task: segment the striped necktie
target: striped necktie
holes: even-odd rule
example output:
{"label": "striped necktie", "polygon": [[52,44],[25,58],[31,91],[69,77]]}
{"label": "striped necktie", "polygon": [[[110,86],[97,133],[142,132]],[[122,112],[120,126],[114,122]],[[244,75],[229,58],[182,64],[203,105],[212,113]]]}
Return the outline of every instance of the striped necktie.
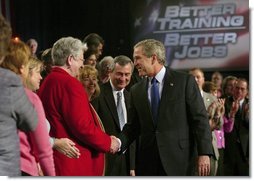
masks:
{"label": "striped necktie", "polygon": [[117,110],[119,121],[120,129],[122,130],[123,127],[125,123],[124,115],[123,111],[122,102],[122,92],[117,92]]}

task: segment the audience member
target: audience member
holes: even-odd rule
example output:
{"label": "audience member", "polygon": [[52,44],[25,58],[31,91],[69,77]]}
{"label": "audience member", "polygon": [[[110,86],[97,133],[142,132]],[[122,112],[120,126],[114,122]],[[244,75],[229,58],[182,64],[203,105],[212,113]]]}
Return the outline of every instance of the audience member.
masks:
{"label": "audience member", "polygon": [[[133,63],[129,57],[121,55],[114,58],[113,66],[112,68],[112,72],[109,73],[110,79],[107,83],[101,85],[101,93],[98,98],[94,99],[92,103],[101,119],[105,129],[106,133],[113,135],[118,135],[121,131],[124,125],[127,121],[128,109],[130,105],[130,100],[129,92],[124,89],[129,84],[134,67]],[[130,169],[130,156],[129,149],[126,153],[118,155],[118,154],[114,155],[106,154],[106,165],[105,176],[130,176],[130,170],[134,170],[134,164]],[[121,106],[121,109],[118,107]]]}
{"label": "audience member", "polygon": [[90,50],[86,50],[88,51],[85,51],[84,56],[84,65],[90,65],[94,67],[95,69],[97,62],[97,60],[95,51]]}
{"label": "audience member", "polygon": [[105,58],[104,56],[100,62],[99,61],[98,68],[98,72],[99,76],[98,74],[100,84],[103,84],[109,81],[109,77],[110,71],[111,73],[114,66],[114,61],[113,57],[109,56],[105,56]]}
{"label": "audience member", "polygon": [[98,84],[98,78],[97,80],[98,74],[98,72],[96,68],[89,65],[84,65],[80,70],[79,79],[86,90],[86,91],[88,95],[89,101],[91,101],[95,98],[99,96],[100,92],[100,88]]}
{"label": "audience member", "polygon": [[222,95],[222,83],[223,77],[221,73],[217,71],[213,73],[212,76],[211,80],[218,88],[218,93],[217,94],[219,99]]}
{"label": "audience member", "polygon": [[213,82],[209,81],[205,81],[202,87],[203,91],[211,94],[217,98],[218,96],[218,88]]}
{"label": "audience member", "polygon": [[[52,55],[54,66],[50,73],[43,82],[37,94],[41,97],[45,110],[47,119],[49,120],[51,126],[50,133],[51,136],[57,138],[61,138],[65,137],[70,139],[75,143],[81,154],[78,159],[70,159],[59,153],[54,151],[54,158],[56,170],[56,174],[62,176],[99,176],[103,175],[104,167],[104,153],[110,151],[114,154],[119,148],[119,142],[116,137],[112,136],[111,137],[104,133],[103,128],[96,113],[91,106],[86,92],[81,83],[75,78],[79,76],[79,70],[83,65],[83,60],[84,46],[80,40],[70,37],[64,37],[55,42],[52,48]],[[69,155],[68,151],[65,155]]]}
{"label": "audience member", "polygon": [[83,43],[87,45],[89,51],[90,50],[95,51],[96,53],[96,58],[99,59],[99,58],[102,54],[104,43],[104,42],[103,38],[99,35],[95,33],[91,33],[89,34],[84,38]]}
{"label": "audience member", "polygon": [[237,79],[237,77],[233,76],[228,76],[224,78],[222,82],[222,97],[225,98],[232,96],[233,94],[234,87]]}
{"label": "audience member", "polygon": [[41,74],[43,79],[44,80],[46,76],[50,73],[51,69],[52,69],[53,63],[51,56],[51,48],[47,48],[49,49],[44,50],[41,55],[41,60],[43,61],[44,67],[44,68]]}
{"label": "audience member", "polygon": [[26,43],[29,47],[31,51],[32,55],[33,56],[37,58],[36,51],[37,53],[38,44],[36,40],[34,39],[29,39]]}
{"label": "audience member", "polygon": [[[193,76],[175,71],[164,66],[165,62],[165,48],[161,42],[151,39],[140,41],[135,45],[133,54],[134,60],[134,64],[138,70],[140,76],[149,76],[136,84],[131,88],[130,95],[131,99],[130,108],[129,121],[124,127],[122,132],[119,136],[122,144],[121,148],[121,152],[125,151],[133,140],[139,138],[139,147],[137,147],[136,164],[135,171],[137,175],[177,176],[191,175],[195,166],[193,162],[197,160],[199,175],[209,175],[210,169],[210,163],[209,156],[213,155],[212,147],[211,132],[209,126],[207,113],[198,88]],[[197,156],[195,151],[197,149]]]}
{"label": "audience member", "polygon": [[232,117],[231,113],[233,104],[236,104],[237,111],[234,118],[234,124],[233,129],[230,133],[225,132],[225,141],[224,164],[224,171],[226,176],[249,176],[249,118],[249,100],[245,97],[248,93],[248,83],[246,79],[242,78],[238,78],[235,84],[233,91],[233,96],[226,98],[225,108],[226,114]]}
{"label": "audience member", "polygon": [[[31,131],[35,129],[38,121],[37,117],[36,112],[27,97],[24,90],[20,77],[11,71],[0,67],[0,85],[1,89],[0,100],[0,151],[0,176],[21,176],[20,165],[20,150],[19,139],[17,131],[17,128],[24,131]],[[0,66],[4,59],[7,54],[9,49],[12,32],[10,24],[9,24],[0,13]],[[29,55],[24,54],[23,58],[27,59]]]}
{"label": "audience member", "polygon": [[[231,107],[230,114],[230,116],[223,115],[223,124],[220,129],[214,129],[214,133],[216,137],[217,142],[217,146],[219,153],[218,165],[217,174],[215,175],[219,176],[223,176],[224,174],[224,166],[223,168],[224,160],[224,155],[225,141],[224,132],[231,132],[233,128],[234,122],[234,118],[238,108],[237,105],[238,104],[233,103]],[[216,89],[218,88],[211,82],[208,83],[210,84],[207,84],[211,86],[203,86],[205,91],[209,93],[215,92],[215,88]],[[217,100],[224,106],[225,102],[225,98],[221,98]],[[224,109],[225,111],[225,108]]]}
{"label": "audience member", "polygon": [[19,131],[20,145],[20,151],[21,171],[23,176],[39,176],[39,171],[37,165],[37,160],[41,167],[44,175],[51,176],[55,176],[55,171],[53,159],[53,154],[51,146],[49,140],[49,135],[47,129],[46,120],[44,110],[41,102],[39,98],[31,89],[38,88],[40,83],[41,78],[40,73],[42,63],[39,64],[38,67],[34,67],[30,66],[33,62],[38,61],[31,57],[28,59],[24,59],[20,54],[29,54],[29,48],[24,42],[20,41],[11,41],[10,52],[6,57],[2,66],[14,72],[22,78],[25,88],[26,94],[33,105],[37,113],[38,119],[38,125],[34,131],[27,132]]}

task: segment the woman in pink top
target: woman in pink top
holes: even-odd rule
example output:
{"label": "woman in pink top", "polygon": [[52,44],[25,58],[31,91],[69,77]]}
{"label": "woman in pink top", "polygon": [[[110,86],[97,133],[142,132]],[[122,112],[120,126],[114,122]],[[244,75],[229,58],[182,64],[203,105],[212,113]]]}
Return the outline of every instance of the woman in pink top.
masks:
{"label": "woman in pink top", "polygon": [[51,176],[55,176],[55,170],[53,158],[53,153],[48,132],[46,123],[46,119],[43,107],[40,99],[32,90],[38,89],[42,78],[40,74],[42,63],[38,60],[34,58],[24,58],[24,54],[30,51],[28,46],[21,41],[12,41],[10,48],[10,54],[5,59],[9,61],[5,61],[4,67],[9,69],[16,73],[16,74],[20,75],[26,88],[25,89],[27,95],[29,99],[34,106],[37,112],[38,120],[38,124],[35,130],[30,132],[25,132],[19,131],[20,143],[21,159],[20,157],[22,175],[39,176],[38,162],[42,170],[43,175]]}

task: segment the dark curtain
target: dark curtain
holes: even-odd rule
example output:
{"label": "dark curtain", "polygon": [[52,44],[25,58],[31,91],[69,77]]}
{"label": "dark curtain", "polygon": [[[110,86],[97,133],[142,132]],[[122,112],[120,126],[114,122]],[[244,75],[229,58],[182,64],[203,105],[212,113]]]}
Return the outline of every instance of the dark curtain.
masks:
{"label": "dark curtain", "polygon": [[97,33],[103,37],[105,41],[105,46],[103,56],[108,55],[114,56],[122,54],[129,56],[131,56],[132,46],[130,42],[129,0],[92,0],[94,1],[81,0],[13,0],[13,15],[12,19],[13,35],[21,38],[21,40],[26,41],[30,38],[35,38],[38,42],[38,52],[52,46],[55,41],[64,36],[71,36],[83,40],[86,35],[93,32]]}

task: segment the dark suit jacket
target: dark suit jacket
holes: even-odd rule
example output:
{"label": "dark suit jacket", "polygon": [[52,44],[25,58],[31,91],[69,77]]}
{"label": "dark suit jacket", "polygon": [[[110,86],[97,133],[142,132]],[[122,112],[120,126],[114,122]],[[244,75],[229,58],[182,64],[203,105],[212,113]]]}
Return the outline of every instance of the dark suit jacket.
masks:
{"label": "dark suit jacket", "polygon": [[[238,112],[236,113],[235,118],[233,130],[229,133],[225,133],[225,148],[224,161],[230,165],[235,161],[236,161],[235,156],[235,154],[240,154],[243,160],[247,162],[249,159],[249,117],[244,115],[244,113],[243,109],[244,105],[249,103],[249,99],[245,99],[242,106],[242,109],[239,108]],[[225,106],[225,115],[229,115],[228,114],[232,105],[233,99],[233,97],[230,97],[226,99]],[[239,151],[238,147],[238,143],[240,145],[241,151]]]}
{"label": "dark suit jacket", "polygon": [[133,140],[139,136],[139,145],[137,149],[137,156],[136,171],[137,175],[156,175],[156,169],[158,159],[160,159],[163,167],[167,175],[177,176],[191,175],[191,168],[194,168],[193,164],[196,157],[196,152],[200,155],[213,155],[211,133],[208,121],[207,113],[198,87],[193,77],[187,74],[174,71],[166,67],[166,72],[164,82],[159,108],[157,126],[153,123],[150,105],[147,94],[148,80],[143,80],[132,87],[130,92],[131,94],[131,105],[129,117],[130,123],[125,125],[123,132],[119,136],[122,142],[121,150],[123,151]]}
{"label": "dark suit jacket", "polygon": [[[100,95],[92,101],[92,103],[95,109],[100,117],[103,124],[106,132],[110,135],[117,135],[121,132],[120,127],[115,101],[113,95],[112,88],[110,82],[107,82],[107,83],[100,85],[101,91]],[[118,176],[129,175],[130,166],[129,165],[129,152],[127,152],[127,153],[119,155],[106,154],[106,168],[105,175],[108,176]],[[127,113],[130,106],[130,96],[128,91],[124,90],[125,106],[126,104]],[[134,167],[134,162],[132,162],[132,167]]]}

